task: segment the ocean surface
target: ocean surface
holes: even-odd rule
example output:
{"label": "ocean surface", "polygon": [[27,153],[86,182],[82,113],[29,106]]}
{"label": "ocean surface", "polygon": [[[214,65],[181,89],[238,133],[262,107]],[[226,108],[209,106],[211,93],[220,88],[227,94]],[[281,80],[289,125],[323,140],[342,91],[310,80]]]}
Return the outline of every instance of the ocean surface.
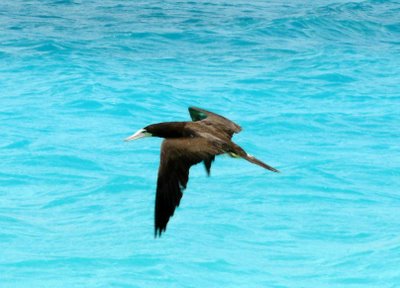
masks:
{"label": "ocean surface", "polygon": [[[3,0],[0,4],[0,287],[370,287],[400,287],[400,1],[209,1],[183,1]],[[228,117],[242,126],[244,130],[233,139],[250,153],[283,172],[275,174],[242,160],[218,157],[208,178],[201,164],[192,168],[188,186],[180,205],[161,238],[155,239],[153,229],[154,201],[161,139],[149,138],[127,143],[123,139],[148,124],[166,121],[185,121],[190,119],[187,109],[191,105],[202,107]]]}

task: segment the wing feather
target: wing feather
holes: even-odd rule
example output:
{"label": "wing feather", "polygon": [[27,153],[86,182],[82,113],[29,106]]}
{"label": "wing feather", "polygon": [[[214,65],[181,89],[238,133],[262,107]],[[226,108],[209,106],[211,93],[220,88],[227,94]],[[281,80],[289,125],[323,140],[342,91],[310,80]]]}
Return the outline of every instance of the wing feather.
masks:
{"label": "wing feather", "polygon": [[214,145],[204,138],[180,138],[176,139],[165,139],[162,143],[160,165],[158,175],[156,196],[155,205],[155,237],[160,236],[166,229],[169,220],[173,215],[175,210],[179,205],[183,194],[183,190],[186,188],[189,177],[189,171],[190,167],[203,161],[207,161],[224,152],[219,147]]}
{"label": "wing feather", "polygon": [[239,133],[242,129],[239,125],[228,119],[222,116],[206,110],[200,108],[194,107],[189,107],[188,109],[191,117],[193,121],[203,121],[212,125],[228,134],[231,138],[234,132],[235,133]]}

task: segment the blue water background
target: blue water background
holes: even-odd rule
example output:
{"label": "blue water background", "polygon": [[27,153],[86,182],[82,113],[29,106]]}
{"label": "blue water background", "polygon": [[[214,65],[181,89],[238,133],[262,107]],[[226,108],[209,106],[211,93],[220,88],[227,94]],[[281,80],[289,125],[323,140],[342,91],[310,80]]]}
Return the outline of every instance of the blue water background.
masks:
{"label": "blue water background", "polygon": [[[400,287],[400,1],[168,1],[2,0],[0,7],[0,287]],[[153,206],[161,140],[152,138],[126,144],[121,140],[149,123],[188,120],[187,108],[190,104],[206,108],[237,121],[244,130],[233,139],[249,152],[283,172],[275,174],[240,160],[220,156],[212,167],[212,177],[206,178],[203,166],[194,167],[181,204],[161,239],[153,238]]]}

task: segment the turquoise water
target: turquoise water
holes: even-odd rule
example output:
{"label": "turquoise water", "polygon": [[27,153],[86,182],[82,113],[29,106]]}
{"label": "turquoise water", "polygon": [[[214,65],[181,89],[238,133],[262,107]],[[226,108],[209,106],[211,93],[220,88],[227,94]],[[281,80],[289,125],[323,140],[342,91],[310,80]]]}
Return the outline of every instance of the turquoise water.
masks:
{"label": "turquoise water", "polygon": [[[12,1],[0,2],[0,137],[0,287],[400,287],[400,129],[400,3],[396,1],[250,1],[111,1],[49,0]],[[207,178],[201,165],[192,168],[190,180],[180,206],[160,239],[153,239],[153,209],[161,139],[146,139],[126,144],[122,140],[140,128],[155,122],[189,120],[187,109],[190,105],[206,108],[228,117],[241,125],[244,130],[233,139],[249,152],[282,171],[276,175],[241,160],[219,157],[212,167],[212,177]]]}

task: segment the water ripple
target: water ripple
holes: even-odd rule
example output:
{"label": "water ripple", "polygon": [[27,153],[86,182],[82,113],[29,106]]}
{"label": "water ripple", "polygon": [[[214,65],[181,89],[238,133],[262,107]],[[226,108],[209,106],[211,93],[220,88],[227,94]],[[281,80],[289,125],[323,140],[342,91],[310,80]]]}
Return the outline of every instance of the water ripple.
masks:
{"label": "water ripple", "polygon": [[[7,287],[290,287],[395,287],[399,283],[398,268],[400,249],[398,244],[400,157],[399,134],[400,33],[398,1],[293,1],[287,4],[280,1],[231,2],[221,1],[119,1],[32,0],[27,2],[5,1],[0,2],[0,120],[1,126],[0,187],[0,287]],[[126,144],[122,140],[138,129],[154,122],[188,120],[188,105],[200,106],[218,112],[239,123],[244,130],[234,138],[246,150],[281,170],[281,175],[273,175],[243,161],[220,156],[213,165],[211,178],[206,178],[203,167],[192,168],[189,186],[162,240],[153,239],[153,213],[160,140],[152,139]]]}

